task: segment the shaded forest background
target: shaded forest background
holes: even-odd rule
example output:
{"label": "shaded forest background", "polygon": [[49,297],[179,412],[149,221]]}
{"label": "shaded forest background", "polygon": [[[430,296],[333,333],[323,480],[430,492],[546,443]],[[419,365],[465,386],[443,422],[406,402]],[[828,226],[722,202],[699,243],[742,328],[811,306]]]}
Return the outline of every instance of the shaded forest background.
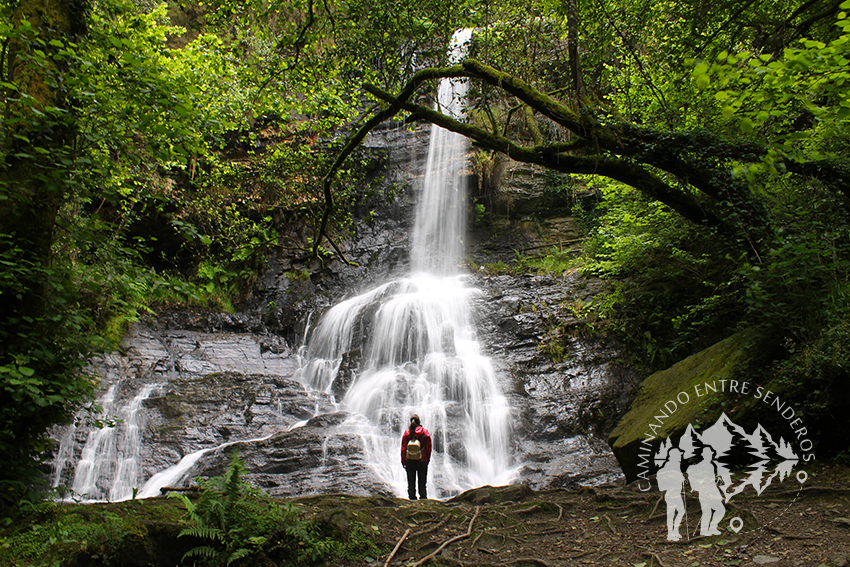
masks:
{"label": "shaded forest background", "polygon": [[[800,401],[827,454],[846,454],[850,323],[848,300],[850,137],[850,3],[831,0],[507,1],[248,1],[172,2],[4,0],[0,4],[0,87],[4,91],[0,143],[0,451],[6,464],[0,476],[0,502],[10,507],[37,488],[38,465],[49,449],[48,430],[86,407],[92,420],[107,420],[90,401],[97,384],[83,371],[88,357],[113,348],[130,322],[164,304],[231,310],[259,273],[269,252],[281,247],[326,261],[338,261],[338,246],[361,220],[350,211],[373,191],[367,177],[375,158],[357,149],[358,137],[384,118],[433,121],[467,134],[478,147],[473,163],[481,183],[470,203],[470,215],[486,226],[499,188],[486,180],[501,154],[547,167],[547,188],[581,218],[589,238],[579,259],[557,252],[494,269],[579,271],[612,281],[613,293],[569,308],[586,322],[586,333],[617,336],[628,347],[629,363],[648,375],[743,328],[756,329],[764,344],[754,370]],[[452,122],[431,109],[435,80],[443,76],[470,76],[472,93],[465,122]],[[446,68],[446,46],[454,29],[477,28],[466,64]],[[555,328],[545,346],[557,357],[560,336]]]}

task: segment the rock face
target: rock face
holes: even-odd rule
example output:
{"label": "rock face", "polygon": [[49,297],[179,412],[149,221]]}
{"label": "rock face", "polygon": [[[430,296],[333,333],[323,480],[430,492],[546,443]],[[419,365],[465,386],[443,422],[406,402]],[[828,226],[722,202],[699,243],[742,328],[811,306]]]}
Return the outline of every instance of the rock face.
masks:
{"label": "rock face", "polygon": [[518,218],[531,215],[536,215],[548,205],[547,192],[546,171],[542,166],[517,162],[508,158],[499,158],[498,177],[499,196],[497,200],[498,213],[510,218]]}
{"label": "rock face", "polygon": [[[95,499],[129,498],[136,487],[146,495],[156,494],[158,487],[145,486],[154,475],[177,468],[183,459],[204,451],[198,461],[160,486],[183,486],[196,477],[222,474],[235,448],[247,466],[246,478],[277,497],[335,491],[361,495],[373,494],[398,495],[396,488],[383,483],[363,457],[362,439],[347,422],[349,414],[336,406],[332,395],[307,390],[298,379],[299,355],[277,335],[267,332],[258,318],[178,313],[136,325],[126,337],[121,352],[109,355],[97,364],[105,388],[114,385],[119,393],[115,409],[130,405],[144,385],[154,386],[140,405],[138,448],[122,447],[122,440],[131,436],[124,422],[113,430],[115,441],[101,443],[103,476],[89,485],[78,484],[75,491]],[[473,306],[481,334],[478,341],[486,347],[513,409],[512,455],[517,468],[516,480],[535,488],[597,484],[620,479],[618,466],[602,437],[628,405],[635,377],[616,363],[618,352],[614,345],[595,344],[578,338],[570,339],[563,361],[555,362],[538,348],[566,298],[600,291],[589,285],[577,291],[574,276],[475,276],[475,284],[484,292]],[[92,430],[82,427],[65,432],[58,467],[60,471],[80,460]],[[110,493],[109,479],[135,453],[138,469],[134,485],[126,485],[124,494]],[[74,477],[66,473],[56,480],[74,486]],[[186,327],[218,328],[216,332]]]}
{"label": "rock face", "polygon": [[[141,489],[150,477],[178,463],[182,458],[202,450],[211,450],[225,443],[258,438],[279,431],[285,431],[320,412],[334,412],[335,407],[329,397],[310,393],[293,376],[298,367],[297,355],[277,336],[257,330],[262,324],[248,317],[203,316],[205,328],[215,327],[214,321],[229,321],[228,329],[216,332],[170,327],[175,317],[133,326],[123,341],[122,350],[94,363],[93,370],[100,375],[105,393],[98,402],[105,408],[105,418],[118,417],[121,421],[113,428],[71,427],[58,436],[61,443],[57,456],[55,483],[65,484],[77,493],[95,499],[128,497],[134,488]],[[87,480],[79,473],[86,467],[76,466],[76,474],[65,470],[68,466],[96,458],[98,472]],[[117,476],[127,483],[121,495],[110,486]],[[199,321],[188,314],[181,314],[176,320],[184,322]],[[131,419],[125,407],[139,407]],[[122,473],[135,467],[135,473]],[[233,324],[240,320],[244,327]]]}
{"label": "rock face", "polygon": [[[243,478],[274,496],[293,496],[334,492],[362,496],[375,495],[396,496],[391,488],[381,481],[363,458],[362,441],[355,433],[345,428],[344,424],[349,415],[345,412],[335,412],[312,418],[304,425],[295,429],[274,434],[267,439],[251,443],[238,443],[234,445],[248,472]],[[230,458],[230,447],[216,451],[198,465],[195,475],[207,477],[221,475],[225,470]]]}
{"label": "rock face", "polygon": [[368,199],[351,213],[357,218],[373,217],[374,221],[357,223],[354,234],[347,240],[338,243],[349,263],[345,263],[336,255],[324,262],[304,256],[296,257],[282,249],[269,259],[269,264],[249,296],[240,306],[240,310],[260,318],[268,330],[282,336],[291,344],[300,344],[314,314],[324,312],[339,298],[370,287],[407,272],[409,264],[409,233],[413,224],[414,204],[421,189],[421,175],[427,159],[430,129],[421,125],[412,130],[399,123],[390,123],[387,127],[370,134],[363,143],[364,150],[382,155],[385,165],[381,172],[383,178],[375,196]]}
{"label": "rock face", "polygon": [[[617,465],[604,441],[604,436],[628,408],[637,380],[636,374],[618,364],[619,351],[616,344],[605,344],[581,336],[576,319],[568,316],[564,305],[570,301],[583,300],[604,290],[599,282],[584,283],[572,273],[563,276],[503,275],[477,277],[477,284],[487,292],[480,304],[482,343],[488,345],[491,357],[507,378],[504,388],[515,411],[516,457],[522,464],[519,479],[536,489],[608,482],[622,478]],[[565,336],[564,353],[558,362],[540,348],[556,325]]]}

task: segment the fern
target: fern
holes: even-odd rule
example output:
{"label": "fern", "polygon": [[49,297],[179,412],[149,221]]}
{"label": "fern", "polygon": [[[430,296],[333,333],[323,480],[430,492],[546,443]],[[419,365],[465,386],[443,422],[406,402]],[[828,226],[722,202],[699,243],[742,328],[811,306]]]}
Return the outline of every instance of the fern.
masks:
{"label": "fern", "polygon": [[233,552],[227,560],[226,565],[229,567],[233,562],[245,557],[249,556],[252,552],[251,550],[245,548],[241,548]]}
{"label": "fern", "polygon": [[178,535],[178,537],[183,537],[185,536],[216,541],[220,542],[224,542],[224,535],[220,529],[211,527],[195,525],[183,529]]}
{"label": "fern", "polygon": [[173,493],[169,493],[168,497],[173,498],[177,498],[181,500],[186,508],[189,519],[192,523],[198,524],[203,523],[203,520],[199,517],[197,513],[196,506],[188,497],[181,493],[175,493],[171,492]]}
{"label": "fern", "polygon": [[187,558],[196,557],[201,557],[214,560],[220,559],[222,553],[221,551],[210,546],[199,546],[193,548],[184,554],[181,560],[181,562],[186,560]]}
{"label": "fern", "polygon": [[200,544],[184,554],[184,560],[195,558],[199,564],[219,567],[248,564],[253,556],[259,554],[267,558],[275,556],[283,560],[282,565],[295,565],[314,564],[340,553],[342,543],[322,537],[318,523],[301,520],[301,511],[290,503],[279,505],[262,492],[243,481],[245,468],[235,451],[224,475],[207,479],[197,479],[201,492],[197,498],[191,499],[183,493],[170,495],[181,500],[186,508],[187,526],[180,531],[179,536],[194,538]]}

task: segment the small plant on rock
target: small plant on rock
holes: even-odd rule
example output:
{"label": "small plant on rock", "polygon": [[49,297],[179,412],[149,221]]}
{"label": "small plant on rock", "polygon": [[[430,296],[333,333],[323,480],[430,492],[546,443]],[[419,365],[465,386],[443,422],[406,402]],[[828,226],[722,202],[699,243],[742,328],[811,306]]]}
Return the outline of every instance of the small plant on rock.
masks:
{"label": "small plant on rock", "polygon": [[192,537],[203,543],[188,551],[183,557],[183,562],[188,563],[190,559],[199,560],[205,565],[225,566],[247,563],[250,559],[258,560],[285,547],[294,552],[288,555],[295,565],[318,560],[324,557],[322,546],[311,535],[309,526],[299,518],[299,511],[290,504],[281,506],[261,491],[242,480],[246,468],[235,450],[224,476],[197,480],[202,494],[194,501],[184,494],[171,494],[184,502],[190,524],[180,532],[179,537]]}

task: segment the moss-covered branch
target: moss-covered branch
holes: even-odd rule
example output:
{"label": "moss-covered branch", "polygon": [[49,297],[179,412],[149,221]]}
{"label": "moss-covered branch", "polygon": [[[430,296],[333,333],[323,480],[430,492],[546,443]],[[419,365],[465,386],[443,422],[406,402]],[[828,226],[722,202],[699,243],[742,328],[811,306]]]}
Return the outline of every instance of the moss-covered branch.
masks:
{"label": "moss-covered branch", "polygon": [[[415,74],[399,94],[394,95],[372,85],[364,85],[364,89],[385,104],[351,137],[324,180],[325,209],[314,247],[315,256],[320,242],[326,236],[327,222],[333,210],[332,182],[343,162],[376,126],[403,111],[410,113],[408,120],[426,121],[467,137],[478,147],[500,152],[517,161],[536,164],[564,173],[601,175],[634,187],[652,199],[662,202],[691,222],[719,230],[723,234],[739,236],[743,233],[749,242],[760,239],[769,228],[768,213],[746,181],[733,173],[734,163],[758,163],[770,155],[768,146],[748,140],[729,140],[703,129],[683,132],[657,130],[625,122],[603,123],[587,110],[578,112],[519,78],[472,59],[451,67],[425,69]],[[534,145],[528,146],[510,139],[507,129],[488,130],[455,119],[410,100],[426,81],[461,77],[480,80],[518,99],[534,134]],[[850,166],[843,160],[800,162],[787,157],[783,163],[788,172],[818,178],[849,196]],[[571,132],[574,138],[568,143],[546,143],[533,121],[535,112],[543,115]]]}
{"label": "moss-covered branch", "polygon": [[391,104],[391,108],[398,106],[422,119],[469,138],[479,147],[500,152],[517,161],[536,164],[565,173],[602,175],[625,183],[666,204],[683,216],[693,222],[725,229],[724,223],[710,212],[703,209],[690,194],[674,189],[656,175],[632,160],[605,156],[581,156],[553,150],[564,150],[576,148],[571,144],[522,146],[505,137],[488,131],[471,124],[460,122],[446,115],[417,104],[402,101],[372,85],[365,85],[364,89],[374,96]]}
{"label": "moss-covered branch", "polygon": [[398,102],[380,110],[364,123],[349,139],[323,179],[323,192],[325,200],[325,204],[319,228],[315,237],[312,252],[313,258],[317,257],[322,240],[326,238],[327,226],[334,207],[332,187],[334,177],[346,160],[362,142],[368,134],[383,122],[392,118],[401,111],[403,102],[408,100],[418,89],[425,82],[436,78],[465,76],[465,71],[460,65],[450,67],[425,69],[415,74],[397,98]]}

